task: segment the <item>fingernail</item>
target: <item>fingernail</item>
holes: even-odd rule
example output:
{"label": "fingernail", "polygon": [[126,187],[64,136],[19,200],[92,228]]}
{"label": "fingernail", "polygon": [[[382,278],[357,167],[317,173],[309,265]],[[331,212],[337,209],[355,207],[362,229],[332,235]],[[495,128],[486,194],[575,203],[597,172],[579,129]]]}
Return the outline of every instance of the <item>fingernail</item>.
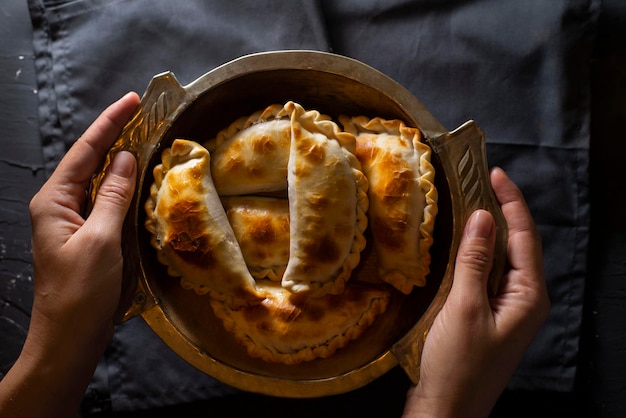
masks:
{"label": "fingernail", "polygon": [[483,210],[478,210],[473,213],[468,221],[466,228],[466,235],[472,238],[476,237],[485,238],[489,237],[492,231],[493,226],[493,222],[491,216],[487,211]]}
{"label": "fingernail", "polygon": [[131,152],[123,151],[117,154],[116,154],[111,163],[110,169],[111,173],[125,178],[129,178],[133,175],[135,162],[135,158]]}

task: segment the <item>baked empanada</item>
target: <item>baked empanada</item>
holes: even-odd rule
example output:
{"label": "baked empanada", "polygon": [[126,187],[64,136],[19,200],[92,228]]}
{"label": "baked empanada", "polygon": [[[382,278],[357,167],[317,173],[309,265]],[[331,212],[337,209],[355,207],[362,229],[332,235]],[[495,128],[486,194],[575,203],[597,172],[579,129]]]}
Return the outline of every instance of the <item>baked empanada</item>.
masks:
{"label": "baked empanada", "polygon": [[214,183],[219,196],[263,193],[287,189],[287,167],[291,137],[291,122],[282,105],[272,105],[261,111],[257,112],[250,116],[238,119],[228,127],[218,133],[214,141],[208,146],[216,148],[212,151],[211,171]]}
{"label": "baked empanada", "polygon": [[287,176],[290,220],[290,253],[289,262],[282,279],[282,286],[294,293],[307,293],[311,296],[342,293],[345,283],[360,260],[360,254],[366,243],[363,233],[367,225],[367,180],[355,155],[356,145],[354,136],[339,129],[338,125],[317,111],[307,111],[298,104],[289,101],[284,107],[291,117],[291,142]]}
{"label": "baked empanada", "polygon": [[353,117],[341,117],[340,120],[346,131],[355,135],[357,143],[356,154],[369,181],[368,195],[370,204],[368,214],[369,224],[378,258],[379,276],[405,294],[410,293],[414,286],[424,286],[430,269],[430,248],[433,240],[432,236],[437,209],[437,191],[434,185],[434,168],[430,162],[431,150],[427,145],[421,142],[421,134],[418,129],[407,127],[400,120],[386,120],[381,118]]}
{"label": "baked empanada", "polygon": [[265,298],[260,304],[233,309],[219,300],[212,299],[211,303],[217,317],[223,320],[224,325],[247,350],[249,355],[270,362],[278,362],[290,365],[319,358],[328,358],[352,340],[360,337],[376,318],[386,310],[390,299],[390,289],[346,284],[343,293],[336,295],[327,295],[321,298],[313,298],[291,293],[276,283],[265,280],[260,286]]}
{"label": "baked empanada", "polygon": [[288,262],[289,258],[290,226],[289,213],[289,204],[287,199],[253,196],[226,196],[222,198],[222,203],[240,246],[245,260],[249,270],[255,279],[268,279],[280,282]]}
{"label": "baked empanada", "polygon": [[147,217],[145,226],[152,234],[151,244],[156,248],[159,261],[167,266],[169,276],[180,276],[182,286],[203,294],[209,292],[220,292],[222,298],[234,306],[255,303],[262,299],[256,289],[256,284],[246,267],[240,248],[213,184],[210,173],[210,156],[208,151],[196,142],[178,139],[162,153],[162,163],[156,166],[153,171],[155,181],[151,187],[151,194],[145,205]]}

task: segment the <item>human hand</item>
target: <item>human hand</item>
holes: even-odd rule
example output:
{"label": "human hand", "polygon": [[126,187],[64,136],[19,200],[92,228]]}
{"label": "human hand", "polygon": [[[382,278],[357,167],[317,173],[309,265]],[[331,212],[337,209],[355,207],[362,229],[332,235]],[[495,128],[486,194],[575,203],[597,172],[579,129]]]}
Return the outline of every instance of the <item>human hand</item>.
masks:
{"label": "human hand", "polygon": [[30,210],[33,231],[32,244],[34,272],[34,296],[30,327],[22,352],[16,363],[2,381],[0,400],[0,416],[54,416],[75,415],[76,411],[101,355],[113,334],[113,316],[120,297],[122,272],[121,235],[122,225],[134,191],[136,176],[136,164],[134,156],[127,152],[118,153],[111,164],[98,192],[93,209],[86,219],[81,214],[87,198],[87,189],[96,170],[139,102],[139,97],[134,93],[129,93],[106,109],[69,150],[49,179],[31,201]]}
{"label": "human hand", "polygon": [[131,93],[107,108],[69,150],[50,178],[33,198],[30,205],[31,220],[33,228],[34,298],[32,317],[36,328],[39,324],[45,325],[45,330],[33,329],[47,335],[51,326],[59,329],[62,334],[70,327],[74,338],[92,336],[99,348],[103,348],[112,335],[112,317],[120,297],[122,269],[121,238],[122,224],[134,190],[136,165],[134,157],[128,152],[118,154],[111,164],[96,198],[93,210],[86,220],[81,214],[86,202],[88,187],[94,174],[107,152],[138,103],[138,95]]}
{"label": "human hand", "polygon": [[452,288],[444,305],[429,331],[423,350],[420,369],[420,382],[409,390],[405,411],[406,417],[484,417],[488,415],[548,314],[550,305],[544,280],[540,238],[521,192],[500,168],[491,171],[491,182],[509,228],[508,247],[508,259],[511,269],[504,275],[498,296],[488,297],[487,280],[492,266],[495,241],[495,226],[493,218],[488,212],[481,210],[474,212],[468,222],[458,251]]}

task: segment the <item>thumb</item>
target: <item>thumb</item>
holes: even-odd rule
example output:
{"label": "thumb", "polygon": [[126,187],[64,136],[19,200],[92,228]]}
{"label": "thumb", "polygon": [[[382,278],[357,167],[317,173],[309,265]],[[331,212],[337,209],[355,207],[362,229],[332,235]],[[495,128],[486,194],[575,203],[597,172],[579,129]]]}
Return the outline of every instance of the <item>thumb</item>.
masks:
{"label": "thumb", "polygon": [[491,214],[484,210],[477,210],[470,217],[465,227],[464,234],[461,240],[457,254],[453,287],[474,287],[473,291],[484,293],[487,296],[486,292],[488,277],[493,264],[493,256],[495,244],[495,225],[494,220]]}
{"label": "thumb", "polygon": [[96,196],[94,206],[89,218],[102,219],[106,219],[109,224],[109,229],[113,231],[119,231],[128,210],[134,192],[136,180],[136,161],[134,155],[127,151],[122,151],[115,155],[109,167],[108,171],[101,184]]}

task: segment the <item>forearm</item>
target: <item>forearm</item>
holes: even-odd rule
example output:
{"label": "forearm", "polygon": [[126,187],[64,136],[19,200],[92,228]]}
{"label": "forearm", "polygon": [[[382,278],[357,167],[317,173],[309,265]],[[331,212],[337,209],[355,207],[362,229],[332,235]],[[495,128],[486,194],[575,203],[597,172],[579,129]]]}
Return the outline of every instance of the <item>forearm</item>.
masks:
{"label": "forearm", "polygon": [[45,350],[36,337],[29,336],[17,361],[0,383],[0,418],[9,417],[13,418],[26,417],[32,418],[43,417],[75,417],[77,413],[87,386],[90,382],[104,347],[99,340],[96,344],[80,340],[68,333],[62,336],[55,336],[56,341],[46,343]]}

